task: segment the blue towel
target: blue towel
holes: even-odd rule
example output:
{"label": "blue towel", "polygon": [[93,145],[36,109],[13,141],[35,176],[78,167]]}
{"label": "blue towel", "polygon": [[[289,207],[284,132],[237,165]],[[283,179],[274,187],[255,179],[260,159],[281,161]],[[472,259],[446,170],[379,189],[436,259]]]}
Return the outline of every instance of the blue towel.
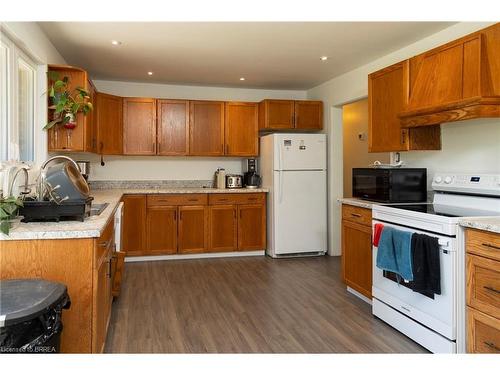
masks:
{"label": "blue towel", "polygon": [[385,226],[382,231],[379,243],[376,262],[376,266],[381,269],[399,274],[404,280],[413,281],[412,263],[411,244],[412,232],[398,230],[391,227]]}

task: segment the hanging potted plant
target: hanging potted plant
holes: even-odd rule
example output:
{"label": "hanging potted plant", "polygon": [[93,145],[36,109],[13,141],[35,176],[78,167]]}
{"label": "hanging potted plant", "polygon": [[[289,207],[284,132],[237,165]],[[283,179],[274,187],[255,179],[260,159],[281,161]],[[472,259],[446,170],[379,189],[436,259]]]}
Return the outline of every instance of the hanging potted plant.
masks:
{"label": "hanging potted plant", "polygon": [[82,113],[86,116],[93,108],[93,104],[89,101],[90,97],[87,91],[80,87],[75,88],[72,92],[69,89],[69,77],[66,76],[61,80],[56,72],[49,72],[49,77],[53,82],[50,87],[48,93],[50,102],[49,109],[54,111],[52,118],[44,127],[45,130],[49,129],[55,126],[63,126],[68,131],[68,144],[70,144],[70,138],[71,132],[77,125],[76,119],[78,113]]}

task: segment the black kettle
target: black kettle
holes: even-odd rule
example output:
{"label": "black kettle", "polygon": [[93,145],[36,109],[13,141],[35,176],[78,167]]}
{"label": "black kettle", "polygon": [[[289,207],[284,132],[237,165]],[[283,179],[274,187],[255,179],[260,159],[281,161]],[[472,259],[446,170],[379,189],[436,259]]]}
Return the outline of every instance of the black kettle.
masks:
{"label": "black kettle", "polygon": [[254,188],[259,188],[261,183],[261,177],[254,171],[249,171],[244,174],[244,186],[249,189]]}

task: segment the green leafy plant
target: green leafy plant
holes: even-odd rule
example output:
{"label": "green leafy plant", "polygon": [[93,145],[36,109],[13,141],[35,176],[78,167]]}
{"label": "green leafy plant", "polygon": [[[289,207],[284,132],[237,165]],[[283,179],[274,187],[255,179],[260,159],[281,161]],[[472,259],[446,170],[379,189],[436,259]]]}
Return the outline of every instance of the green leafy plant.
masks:
{"label": "green leafy plant", "polygon": [[8,235],[11,228],[11,220],[15,218],[20,207],[22,207],[23,203],[21,199],[12,196],[7,198],[0,198],[0,232],[4,233],[4,234]]}
{"label": "green leafy plant", "polygon": [[78,87],[71,91],[69,89],[69,77],[65,76],[60,80],[57,72],[49,72],[49,79],[53,82],[49,88],[48,93],[51,105],[47,108],[54,110],[54,118],[44,126],[44,129],[49,129],[58,124],[60,124],[70,129],[74,128],[76,125],[75,120],[78,113],[82,113],[86,116],[93,108],[93,104],[89,101],[90,97],[88,93],[85,89]]}

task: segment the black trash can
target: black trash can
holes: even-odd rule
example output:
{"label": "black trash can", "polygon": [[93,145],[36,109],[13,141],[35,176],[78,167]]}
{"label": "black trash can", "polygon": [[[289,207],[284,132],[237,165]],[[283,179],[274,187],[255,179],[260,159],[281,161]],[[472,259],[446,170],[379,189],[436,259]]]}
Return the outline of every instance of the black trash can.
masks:
{"label": "black trash can", "polygon": [[65,285],[40,279],[17,279],[0,281],[0,353],[58,353],[60,349],[60,338],[62,330],[62,310],[70,308],[70,299]]}

